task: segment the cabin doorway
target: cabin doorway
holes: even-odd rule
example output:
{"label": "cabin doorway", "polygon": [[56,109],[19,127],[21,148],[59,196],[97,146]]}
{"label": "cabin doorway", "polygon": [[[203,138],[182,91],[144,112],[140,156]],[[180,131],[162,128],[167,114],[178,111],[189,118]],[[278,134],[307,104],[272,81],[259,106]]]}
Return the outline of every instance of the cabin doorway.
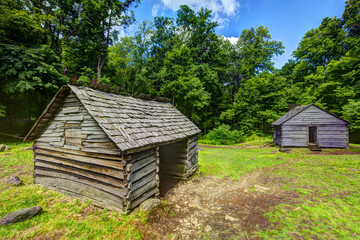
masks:
{"label": "cabin doorway", "polygon": [[309,143],[316,144],[317,142],[317,127],[315,126],[310,126],[309,129]]}
{"label": "cabin doorway", "polygon": [[164,196],[170,190],[179,182],[184,175],[186,170],[187,152],[187,140],[183,140],[172,144],[164,145],[159,147],[159,158],[160,162],[159,162],[160,192],[160,196]]}

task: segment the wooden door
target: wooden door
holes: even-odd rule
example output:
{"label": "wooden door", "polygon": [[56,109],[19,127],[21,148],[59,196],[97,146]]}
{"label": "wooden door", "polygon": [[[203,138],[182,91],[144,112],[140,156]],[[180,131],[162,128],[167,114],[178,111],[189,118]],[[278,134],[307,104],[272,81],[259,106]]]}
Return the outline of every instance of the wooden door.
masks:
{"label": "wooden door", "polygon": [[317,127],[315,126],[310,126],[309,129],[309,143],[317,143]]}

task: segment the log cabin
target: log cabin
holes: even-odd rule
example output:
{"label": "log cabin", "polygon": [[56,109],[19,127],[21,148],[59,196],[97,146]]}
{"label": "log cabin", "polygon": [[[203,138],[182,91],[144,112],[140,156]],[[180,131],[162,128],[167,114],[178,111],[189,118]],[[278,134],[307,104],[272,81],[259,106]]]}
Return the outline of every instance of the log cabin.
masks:
{"label": "log cabin", "polygon": [[34,153],[34,182],[47,188],[86,200],[91,200],[95,205],[120,212],[128,212],[150,197],[158,197],[160,193],[160,184],[170,178],[187,178],[198,169],[198,138],[199,128],[168,102],[162,102],[151,100],[145,100],[102,91],[87,87],[70,85],[66,85],[61,88],[46,108],[26,137],[24,141],[34,141],[33,149]]}
{"label": "log cabin", "polygon": [[351,123],[313,104],[308,105],[300,106],[296,105],[291,108],[290,106],[290,111],[272,123],[274,127],[273,136],[273,141],[283,147],[308,147],[313,150],[318,150],[321,148],[349,148],[349,130],[348,125]]}

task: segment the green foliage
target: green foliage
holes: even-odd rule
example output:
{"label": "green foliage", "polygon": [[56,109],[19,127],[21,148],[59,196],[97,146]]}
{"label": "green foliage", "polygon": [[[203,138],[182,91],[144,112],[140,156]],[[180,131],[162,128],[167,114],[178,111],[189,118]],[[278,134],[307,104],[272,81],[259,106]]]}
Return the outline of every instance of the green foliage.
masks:
{"label": "green foliage", "polygon": [[353,123],[350,125],[350,129],[353,130],[360,130],[360,100],[355,100],[351,99],[350,101],[349,99],[349,103],[343,106],[343,118],[349,121]]}
{"label": "green foliage", "polygon": [[56,92],[67,80],[60,72],[61,66],[58,61],[57,57],[54,53],[48,46],[44,45],[35,48],[26,48],[21,46],[5,44],[0,43],[0,96],[1,94],[0,104],[6,106],[7,118],[2,120],[5,121],[0,128],[3,131],[8,131],[15,128],[20,133],[20,128],[18,128],[16,118],[22,121],[31,119],[32,116],[38,116],[43,110],[47,104]]}
{"label": "green foliage", "polygon": [[6,113],[5,108],[6,110],[6,107],[0,104],[0,117],[5,117]]}
{"label": "green foliage", "polygon": [[244,140],[244,133],[240,131],[236,130],[231,130],[231,126],[223,124],[218,127],[211,130],[205,137],[205,139],[209,141],[207,142],[214,145],[230,145],[234,144],[239,143]]}

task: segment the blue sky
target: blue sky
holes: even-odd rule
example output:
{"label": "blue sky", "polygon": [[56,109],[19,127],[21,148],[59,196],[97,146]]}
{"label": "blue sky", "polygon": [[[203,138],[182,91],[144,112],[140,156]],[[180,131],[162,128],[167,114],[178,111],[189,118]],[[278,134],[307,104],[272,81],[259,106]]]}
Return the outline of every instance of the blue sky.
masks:
{"label": "blue sky", "polygon": [[[291,57],[291,53],[296,49],[297,45],[306,32],[311,29],[319,26],[323,18],[328,17],[341,16],[345,6],[345,0],[209,0],[205,1],[197,0],[143,0],[134,11],[138,24],[145,20],[152,20],[156,16],[167,16],[176,18],[176,12],[181,4],[186,4],[196,11],[203,7],[213,10],[213,19],[218,21],[219,25],[216,30],[216,33],[235,40],[240,35],[242,30],[262,25],[268,28],[273,40],[282,41],[285,48],[285,53],[279,57],[274,58],[275,66],[280,69],[287,61]],[[131,27],[124,32],[130,35],[134,32],[135,27]]]}

